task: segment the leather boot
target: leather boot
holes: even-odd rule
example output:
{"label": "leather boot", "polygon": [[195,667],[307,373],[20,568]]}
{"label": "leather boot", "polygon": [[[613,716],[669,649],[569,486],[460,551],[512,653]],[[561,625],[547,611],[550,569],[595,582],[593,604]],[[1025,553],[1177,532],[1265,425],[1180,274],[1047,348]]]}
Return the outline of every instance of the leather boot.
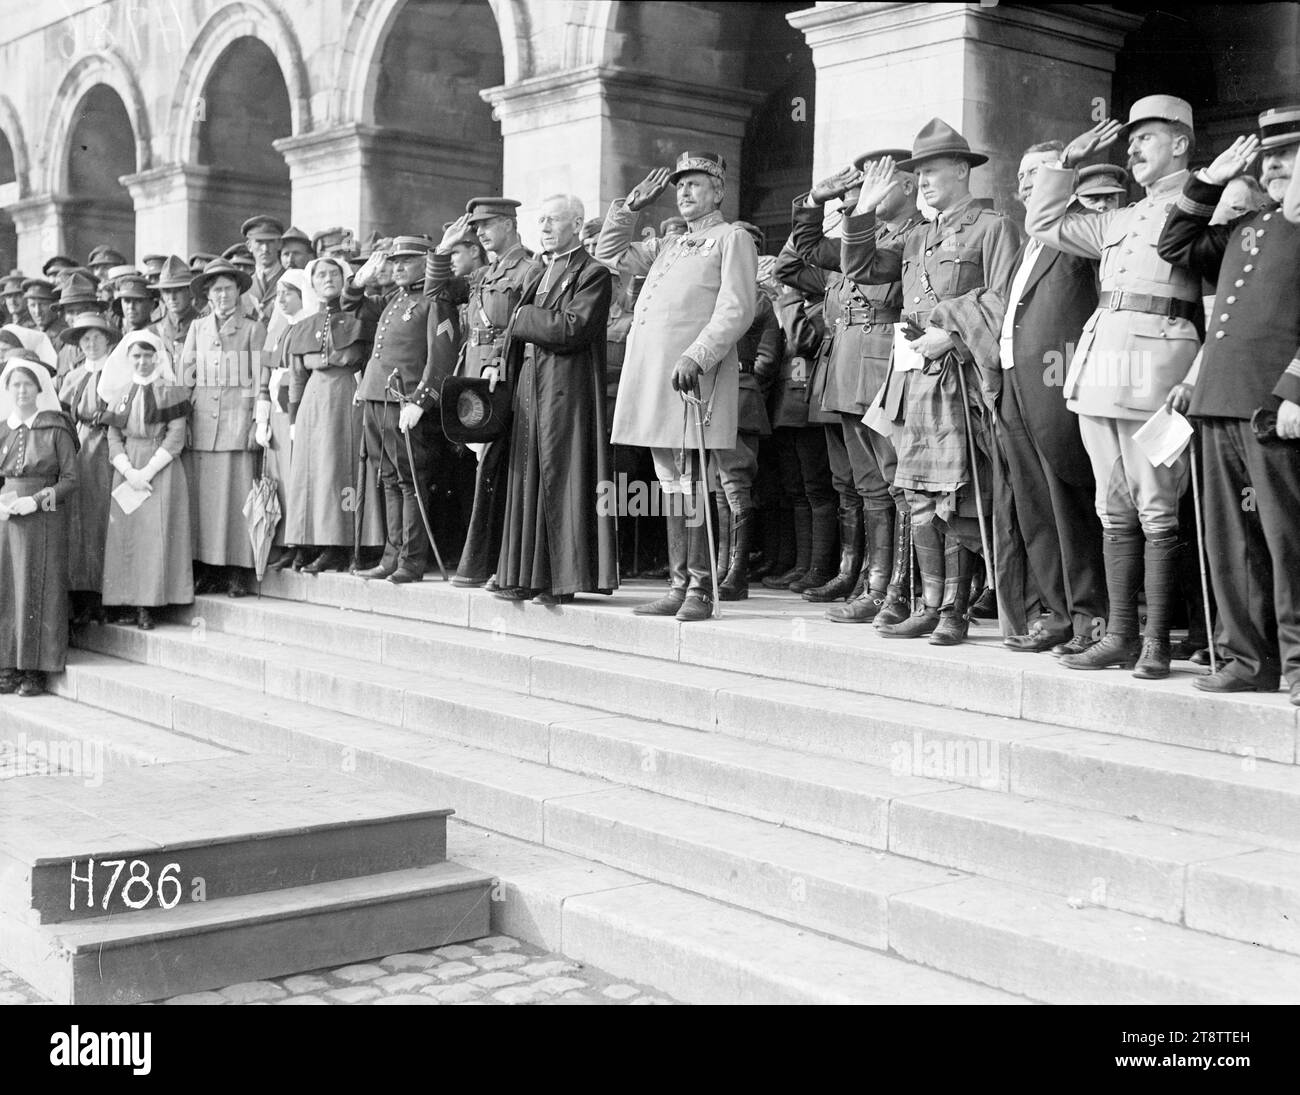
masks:
{"label": "leather boot", "polygon": [[944,598],[944,551],[943,538],[931,522],[911,529],[911,534],[921,578],[923,606],[900,623],[877,623],[877,631],[884,637],[915,638],[931,634],[938,625],[940,608]]}
{"label": "leather boot", "polygon": [[638,606],[632,610],[634,614],[646,616],[675,616],[685,600],[688,581],[687,562],[687,539],[686,518],[682,513],[668,513],[665,518],[666,523],[670,589],[666,595],[655,601]]}
{"label": "leather boot", "polygon": [[385,545],[381,559],[376,565],[368,569],[358,571],[356,576],[368,580],[389,578],[398,568],[398,560],[401,549],[403,524],[402,523],[402,492],[397,486],[384,483],[383,488],[383,509],[385,521]]}
{"label": "leather boot", "polygon": [[895,507],[892,557],[892,566],[884,604],[875,620],[875,627],[904,622],[911,613],[911,592],[914,570],[914,560],[910,514]]}
{"label": "leather boot", "polygon": [[1103,532],[1103,551],[1110,613],[1105,637],[1080,653],[1063,655],[1059,660],[1067,668],[1082,670],[1098,670],[1110,667],[1130,668],[1136,662],[1140,649],[1137,633],[1137,611],[1136,600],[1143,563],[1143,536],[1139,530],[1124,530]]}
{"label": "leather boot", "polygon": [[966,639],[968,632],[971,606],[970,595],[978,555],[963,546],[951,535],[945,538],[945,593],[939,623],[930,639],[930,645],[949,646],[958,645]]}
{"label": "leather boot", "polygon": [[1144,547],[1144,579],[1147,609],[1147,622],[1140,655],[1136,663],[1133,676],[1140,679],[1163,679],[1169,675],[1171,655],[1169,639],[1169,630],[1172,601],[1176,589],[1180,547],[1177,534],[1160,538],[1146,539]]}
{"label": "leather boot", "polygon": [[749,590],[749,574],[748,567],[749,553],[756,524],[756,511],[751,508],[739,511],[734,515],[730,559],[725,578],[720,579],[719,598],[724,601],[733,601],[747,599]]}
{"label": "leather boot", "polygon": [[685,598],[676,614],[676,619],[683,622],[693,622],[707,619],[712,615],[714,594],[710,564],[709,535],[705,521],[710,517],[706,509],[703,520],[687,525],[687,567],[689,582]]}
{"label": "leather boot", "polygon": [[812,508],[810,562],[807,570],[801,578],[791,582],[787,588],[794,592],[802,594],[807,590],[819,587],[830,581],[837,574],[835,569],[838,544],[838,511],[835,501],[829,501]]}
{"label": "leather boot", "polygon": [[721,493],[716,493],[713,497],[716,516],[715,536],[716,554],[716,566],[720,584],[728,570],[731,562],[732,528],[732,513],[726,497]]}
{"label": "leather boot", "polygon": [[302,573],[313,574],[318,574],[323,571],[342,570],[346,568],[349,556],[347,550],[341,547],[329,547],[324,549],[315,559],[302,567]]}
{"label": "leather boot", "polygon": [[805,499],[798,499],[792,509],[793,564],[783,571],[778,568],[775,573],[762,580],[763,587],[771,589],[788,589],[792,583],[801,580],[810,565],[812,538],[812,523],[811,508]]}
{"label": "leather boot", "polygon": [[807,601],[822,602],[845,599],[853,592],[862,563],[863,549],[863,511],[861,507],[851,510],[840,509],[839,513],[840,553],[839,571],[830,581],[818,587],[806,590],[803,595]]}
{"label": "leather boot", "polygon": [[895,508],[864,511],[865,547],[859,578],[861,592],[844,606],[834,606],[828,609],[825,616],[835,622],[868,623],[878,616],[886,604],[886,586],[890,576],[894,546]]}
{"label": "leather boot", "polygon": [[750,580],[759,581],[769,576],[783,573],[790,568],[794,560],[794,535],[791,510],[787,507],[769,506],[761,513],[759,525],[763,547],[762,562],[748,571]]}

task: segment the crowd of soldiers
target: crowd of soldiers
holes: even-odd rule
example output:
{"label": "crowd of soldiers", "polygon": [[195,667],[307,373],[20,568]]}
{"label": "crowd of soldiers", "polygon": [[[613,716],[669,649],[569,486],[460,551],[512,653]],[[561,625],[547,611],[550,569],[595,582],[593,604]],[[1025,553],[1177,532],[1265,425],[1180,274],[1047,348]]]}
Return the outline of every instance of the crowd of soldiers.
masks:
{"label": "crowd of soldiers", "polygon": [[[1166,678],[1175,659],[1211,667],[1193,683],[1208,692],[1275,691],[1283,678],[1300,701],[1300,186],[1287,198],[1300,136],[1300,106],[1274,109],[1218,156],[1197,156],[1191,105],[1157,94],[1134,102],[1126,123],[1105,120],[1068,142],[1046,139],[1022,152],[1017,180],[1025,227],[972,193],[972,173],[989,160],[937,117],[904,149],[873,149],[794,200],[790,235],[772,255],[759,228],[723,217],[727,164],[714,152],[686,152],[589,221],[578,198],[558,194],[542,203],[539,254],[525,246],[514,199],[475,198],[441,236],[372,237],[363,249],[340,230],[309,237],[267,215],[251,218],[225,255],[146,256],[140,271],[107,246],[0,283],[11,322],[0,335],[10,361],[44,362],[85,446],[106,410],[66,383],[132,331],[169,362],[188,420],[183,463],[197,587],[247,593],[252,562],[241,505],[260,476],[280,484],[277,568],[353,570],[361,579],[417,582],[440,557],[439,538],[458,559],[453,583],[548,606],[617,588],[622,574],[667,578],[667,592],[634,611],[698,622],[757,583],[826,604],[829,621],[872,625],[879,636],[953,646],[966,640],[972,617],[996,618],[1007,649],[1053,655],[1072,670],[1129,669],[1140,679]],[[643,214],[671,185],[679,215],[642,229]],[[654,487],[653,520],[626,486]],[[104,604],[74,584],[83,618]],[[1094,162],[1122,140],[1126,166]],[[111,458],[129,484],[141,473]]]}

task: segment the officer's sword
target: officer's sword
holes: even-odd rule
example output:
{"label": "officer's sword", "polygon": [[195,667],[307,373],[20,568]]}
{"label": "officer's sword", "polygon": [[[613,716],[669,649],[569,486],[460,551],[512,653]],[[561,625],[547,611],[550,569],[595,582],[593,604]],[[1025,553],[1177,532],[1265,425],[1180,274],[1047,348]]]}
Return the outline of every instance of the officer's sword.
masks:
{"label": "officer's sword", "polygon": [[[423,499],[422,485],[414,481],[414,491],[417,504],[428,539],[443,580],[449,582],[449,577],[435,539]],[[405,393],[395,386],[401,382],[398,370],[394,369],[388,379],[387,392],[404,405],[411,403]],[[399,425],[398,432],[402,434],[408,456],[408,465],[411,469],[413,481],[415,477],[415,464],[409,431],[402,430]]]}
{"label": "officer's sword", "polygon": [[713,507],[708,504],[708,494],[706,483],[708,464],[704,430],[704,402],[700,397],[689,392],[681,392],[683,398],[693,406],[696,429],[699,463],[699,475],[701,499],[699,509],[706,527],[712,585],[712,617],[716,619],[721,618],[720,603],[721,599],[717,563],[717,553],[710,511]]}

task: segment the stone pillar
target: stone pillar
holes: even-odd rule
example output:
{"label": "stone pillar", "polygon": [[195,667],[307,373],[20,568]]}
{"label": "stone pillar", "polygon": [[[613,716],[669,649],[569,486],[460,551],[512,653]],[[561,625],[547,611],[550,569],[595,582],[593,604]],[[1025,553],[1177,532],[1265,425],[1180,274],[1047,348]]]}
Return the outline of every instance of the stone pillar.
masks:
{"label": "stone pillar", "polygon": [[[608,66],[590,66],[482,91],[501,124],[504,143],[504,187],[506,195],[522,201],[521,228],[526,241],[536,241],[535,217],[542,199],[556,192],[575,193],[584,203],[589,217],[601,215],[611,199],[624,196],[653,166],[672,166],[680,150],[720,151],[736,178],[746,123],[763,96],[751,91],[702,86]],[[677,212],[670,191],[646,212],[651,223]],[[726,191],[723,211],[732,218],[737,214],[738,185]]]}
{"label": "stone pillar", "polygon": [[361,242],[376,228],[387,235],[428,233],[438,240],[442,224],[461,215],[468,197],[493,193],[500,184],[497,149],[449,139],[440,139],[361,124],[349,124],[329,130],[280,139],[274,144],[289,165],[292,185],[292,221],[310,231],[337,225],[355,230]]}
{"label": "stone pillar", "polygon": [[[28,276],[41,276],[41,267],[48,258],[64,252],[66,244],[64,214],[66,200],[46,194],[31,197],[9,206],[6,212],[12,217],[17,238],[16,266]],[[84,261],[85,256],[71,256],[79,261]]]}
{"label": "stone pillar", "polygon": [[1119,116],[1128,105],[1110,103],[1115,58],[1128,31],[1140,25],[1142,19],[1105,5],[1072,4],[1006,7],[974,4],[853,2],[821,5],[786,17],[809,41],[818,75],[814,176],[825,176],[871,147],[910,147],[917,131],[935,115],[959,129],[974,149],[990,156],[990,164],[973,172],[973,192],[991,198],[1002,212],[1021,213],[1014,197],[1019,156],[1027,145],[1053,138],[1067,141],[1106,115]]}
{"label": "stone pillar", "polygon": [[136,221],[135,233],[137,257],[150,253],[175,254],[184,259],[196,251],[210,249],[203,233],[203,207],[208,191],[210,169],[196,164],[171,164],[119,178],[134,202]]}

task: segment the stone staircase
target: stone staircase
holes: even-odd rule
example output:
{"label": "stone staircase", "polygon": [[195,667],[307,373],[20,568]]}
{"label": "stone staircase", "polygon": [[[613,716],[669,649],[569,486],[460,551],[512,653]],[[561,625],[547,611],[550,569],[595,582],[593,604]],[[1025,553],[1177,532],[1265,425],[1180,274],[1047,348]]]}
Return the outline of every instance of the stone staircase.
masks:
{"label": "stone staircase", "polygon": [[[56,1003],[113,1004],[150,1000],[487,935],[492,878],[445,859],[448,809],[431,809],[415,797],[397,795],[340,772],[307,770],[264,755],[215,754],[180,759],[188,750],[156,741],[159,751],[128,758],[119,750],[111,769],[55,772],[48,777],[7,780],[0,795],[0,961]],[[114,727],[101,718],[80,723],[94,733],[111,733]],[[40,717],[84,715],[54,705]],[[129,758],[145,766],[121,766]]]}
{"label": "stone staircase", "polygon": [[1296,710],[1283,694],[1209,697],[1190,689],[1190,670],[1163,682],[1136,682],[1125,672],[1070,673],[1049,658],[1005,652],[988,624],[956,650],[881,639],[868,627],[836,626],[790,595],[757,595],[696,626],[629,615],[628,607],[655,591],[648,585],[550,610],[431,582],[400,588],[341,575],[269,575],[260,600],[207,597],[151,634],[117,626],[87,628],[51,701],[5,703],[0,712],[10,733],[25,719],[116,739],[111,719],[127,723],[136,752],[167,760],[172,749],[264,753],[369,779],[418,801],[455,806],[449,856],[497,878],[492,926],[691,1002],[1300,1002],[1300,781]]}

